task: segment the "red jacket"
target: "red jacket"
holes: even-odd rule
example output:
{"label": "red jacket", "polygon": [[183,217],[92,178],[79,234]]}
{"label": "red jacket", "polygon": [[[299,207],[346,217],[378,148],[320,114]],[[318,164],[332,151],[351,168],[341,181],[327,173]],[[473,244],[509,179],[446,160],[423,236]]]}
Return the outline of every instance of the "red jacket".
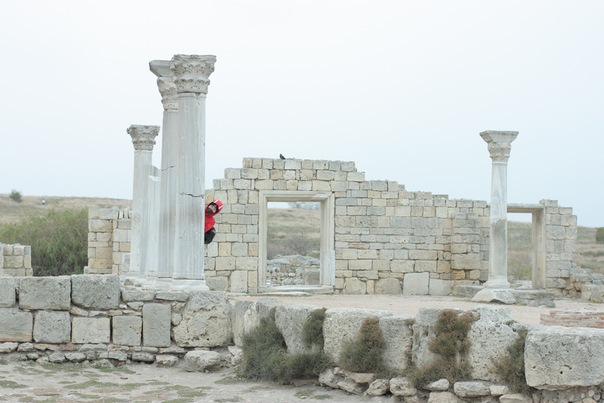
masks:
{"label": "red jacket", "polygon": [[[219,200],[215,200],[205,206],[205,221],[204,232],[206,232],[210,230],[215,224],[215,220],[214,216],[219,213],[222,209],[223,205],[221,201]],[[208,212],[208,207],[210,204],[214,204],[218,207],[216,213],[211,214],[213,213]]]}

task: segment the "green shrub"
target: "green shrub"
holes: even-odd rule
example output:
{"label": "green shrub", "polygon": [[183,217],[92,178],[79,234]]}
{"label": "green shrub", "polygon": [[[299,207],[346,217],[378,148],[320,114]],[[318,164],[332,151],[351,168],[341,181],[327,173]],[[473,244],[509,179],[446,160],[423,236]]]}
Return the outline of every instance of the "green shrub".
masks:
{"label": "green shrub", "polygon": [[423,368],[411,368],[410,375],[416,385],[421,387],[431,382],[444,378],[448,379],[451,383],[455,383],[456,381],[469,379],[471,372],[471,368],[465,357],[469,350],[470,345],[467,336],[473,320],[470,314],[464,313],[460,314],[454,310],[443,310],[440,315],[435,325],[435,336],[429,343],[428,348],[437,355],[435,360],[429,365]]}
{"label": "green shrub", "polygon": [[317,351],[295,354],[288,354],[285,341],[275,322],[275,308],[269,314],[261,319],[259,325],[243,337],[243,352],[242,369],[243,375],[250,378],[273,381],[283,383],[289,383],[295,379],[317,376],[332,364],[327,356],[321,351]]}
{"label": "green shrub", "polygon": [[383,335],[379,326],[379,317],[372,316],[365,318],[355,339],[345,343],[340,355],[339,363],[342,368],[354,372],[361,372],[382,374],[387,371],[384,361],[383,356],[386,345]]}
{"label": "green shrub", "polygon": [[302,340],[306,348],[311,348],[315,347],[319,350],[323,350],[324,345],[323,326],[325,319],[326,308],[325,308],[312,311],[303,326],[302,333]]}
{"label": "green shrub", "polygon": [[19,203],[22,202],[22,196],[21,192],[18,191],[13,189],[10,194],[9,197],[9,198],[15,202]]}
{"label": "green shrub", "polygon": [[523,329],[518,332],[519,337],[507,349],[508,354],[501,359],[492,362],[496,372],[509,386],[514,392],[521,393],[526,393],[530,391],[530,388],[527,384],[525,376],[524,359],[524,354],[527,331]]}
{"label": "green shrub", "polygon": [[35,276],[52,276],[76,274],[82,273],[83,267],[87,265],[88,219],[87,209],[77,210],[51,211],[45,216],[31,218],[18,223],[7,224],[0,226],[0,242],[10,244],[18,243],[24,245],[31,245],[32,268]]}
{"label": "green shrub", "polygon": [[596,243],[604,243],[604,227],[600,227],[596,229]]}

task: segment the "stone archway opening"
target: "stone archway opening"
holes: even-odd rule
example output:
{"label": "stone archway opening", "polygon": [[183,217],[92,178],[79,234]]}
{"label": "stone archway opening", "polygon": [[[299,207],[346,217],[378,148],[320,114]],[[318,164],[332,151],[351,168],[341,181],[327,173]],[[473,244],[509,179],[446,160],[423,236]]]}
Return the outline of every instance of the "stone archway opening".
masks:
{"label": "stone archway opening", "polygon": [[[512,275],[516,276],[521,275],[527,276],[530,281],[533,289],[544,289],[546,285],[546,256],[545,231],[544,210],[542,205],[522,204],[507,204],[507,210],[508,214],[522,215],[531,214],[531,229],[530,236],[525,239],[515,240],[509,241],[518,244],[525,244],[515,252],[526,252],[524,257],[522,253],[517,254],[521,261],[516,263],[510,254],[513,250],[508,249],[508,276]],[[520,264],[520,273],[513,273],[513,264]],[[523,268],[528,266],[530,269],[528,273],[523,273]],[[521,260],[528,256],[528,261]],[[525,221],[523,217],[522,221]]]}
{"label": "stone archway opening", "polygon": [[[333,193],[296,191],[261,191],[259,195],[259,220],[258,283],[260,292],[286,292],[299,291],[322,292],[332,292],[335,281],[334,208],[334,198]],[[305,279],[293,282],[283,281],[280,276],[276,276],[272,266],[268,267],[268,263],[273,247],[269,238],[271,227],[271,208],[275,203],[309,203],[316,204],[320,219],[319,230],[319,241],[314,254],[318,260],[318,270],[312,270],[302,275]]]}

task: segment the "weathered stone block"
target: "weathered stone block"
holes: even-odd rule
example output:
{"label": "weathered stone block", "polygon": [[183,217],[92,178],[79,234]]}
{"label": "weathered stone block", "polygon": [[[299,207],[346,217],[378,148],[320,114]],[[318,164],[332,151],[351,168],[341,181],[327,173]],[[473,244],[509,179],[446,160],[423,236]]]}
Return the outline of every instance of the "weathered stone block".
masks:
{"label": "weathered stone block", "polygon": [[150,347],[168,347],[171,343],[170,333],[171,325],[171,304],[146,303],[143,307],[143,345]]}
{"label": "weathered stone block", "polygon": [[[0,277],[0,308],[9,307],[15,306],[16,302],[16,291],[20,281],[16,278],[8,277]],[[0,271],[2,268],[0,265]]]}
{"label": "weathered stone block", "polygon": [[129,346],[141,346],[142,324],[142,319],[138,316],[116,316],[112,318],[112,328],[113,344]]}
{"label": "weathered stone block", "polygon": [[73,303],[85,308],[96,309],[113,309],[118,308],[120,295],[120,283],[119,276],[115,275],[71,275],[72,293],[72,297]]}
{"label": "weathered stone block", "polygon": [[86,318],[74,317],[72,320],[72,342],[79,344],[90,343],[94,344],[103,343],[110,343],[110,318]]}
{"label": "weathered stone block", "polygon": [[479,315],[478,320],[472,323],[468,336],[470,347],[467,359],[472,369],[471,375],[472,379],[496,382],[500,381],[504,381],[494,370],[493,362],[499,362],[508,356],[507,348],[519,338],[518,332],[525,327],[513,321],[507,308],[479,307],[473,310]]}
{"label": "weathered stone block", "polygon": [[411,349],[413,341],[412,322],[412,318],[404,316],[386,316],[380,318],[379,325],[386,343],[386,349],[383,354],[384,363],[390,369],[396,372],[404,371],[407,368],[408,360],[407,354]]}
{"label": "weathered stone block", "polygon": [[533,328],[528,332],[525,347],[525,372],[527,384],[532,387],[539,389],[561,389],[582,386],[601,385],[604,381],[604,330],[600,329],[580,328],[570,328],[554,326]]}
{"label": "weathered stone block", "polygon": [[0,342],[32,342],[33,316],[30,312],[22,312],[7,308],[0,308]]}
{"label": "weathered stone block", "polygon": [[60,276],[56,277],[25,277],[20,280],[19,300],[19,304],[22,309],[39,310],[69,310],[71,305],[71,281],[69,276]]}
{"label": "weathered stone block", "polygon": [[430,279],[429,284],[429,294],[433,296],[443,296],[450,295],[452,291],[452,282],[448,280],[434,279]]}
{"label": "weathered stone block", "polygon": [[409,273],[405,274],[403,282],[403,295],[429,295],[429,284],[430,278],[428,272],[424,272],[422,273]]}
{"label": "weathered stone block", "polygon": [[33,330],[33,337],[35,342],[42,343],[66,343],[70,341],[71,331],[71,322],[70,313],[66,311],[40,311],[36,313]]}
{"label": "weathered stone block", "polygon": [[181,322],[173,328],[174,341],[180,346],[197,347],[214,347],[227,345],[232,341],[231,318],[230,313],[231,309],[231,305],[224,293],[208,292],[192,292],[183,310]]}
{"label": "weathered stone block", "polygon": [[325,321],[323,326],[324,340],[324,352],[334,360],[338,361],[342,350],[345,343],[349,341],[354,340],[364,320],[369,317],[374,316],[380,317],[393,316],[390,312],[374,310],[368,310],[348,308],[327,308]]}
{"label": "weathered stone block", "polygon": [[221,362],[220,354],[214,351],[200,350],[196,350],[187,352],[184,357],[185,370],[191,372],[202,372],[214,369],[220,366]]}
{"label": "weathered stone block", "polygon": [[304,352],[309,350],[304,344],[302,340],[302,331],[304,324],[312,312],[317,309],[316,307],[293,304],[287,304],[283,305],[279,305],[276,309],[275,316],[277,327],[284,337],[288,352],[292,354]]}
{"label": "weathered stone block", "polygon": [[243,346],[243,336],[251,330],[250,321],[251,323],[250,317],[252,314],[252,310],[255,309],[255,303],[251,301],[235,301],[231,311],[231,318],[233,337],[233,341],[236,346]]}
{"label": "weathered stone block", "polygon": [[400,280],[396,278],[383,278],[385,279],[380,279],[376,281],[375,286],[375,294],[402,294],[402,289]]}

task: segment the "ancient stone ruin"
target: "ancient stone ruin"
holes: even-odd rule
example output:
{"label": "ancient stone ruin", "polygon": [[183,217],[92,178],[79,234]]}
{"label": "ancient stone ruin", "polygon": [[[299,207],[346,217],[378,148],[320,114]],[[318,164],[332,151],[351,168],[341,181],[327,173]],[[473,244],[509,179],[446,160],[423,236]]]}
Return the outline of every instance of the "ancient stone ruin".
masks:
{"label": "ancient stone ruin", "polygon": [[[486,131],[480,134],[486,142],[493,162],[492,201],[453,199],[423,191],[408,190],[396,181],[371,180],[350,161],[256,158],[244,158],[241,167],[228,167],[208,190],[204,182],[204,165],[190,161],[203,161],[205,142],[205,100],[216,57],[177,55],[171,60],[150,62],[164,104],[161,168],[152,167],[151,154],[160,127],[134,124],[127,129],[135,149],[132,209],[109,208],[89,211],[88,264],[83,275],[32,278],[29,246],[0,245],[0,357],[45,362],[102,362],[108,365],[139,362],[168,366],[182,365],[195,372],[238,363],[243,337],[271,312],[291,354],[302,349],[300,329],[315,307],[284,304],[271,299],[253,301],[231,300],[231,293],[267,293],[296,291],[344,294],[466,295],[470,297],[487,289],[489,301],[543,305],[544,296],[598,294],[590,279],[573,266],[577,221],[570,208],[548,199],[526,204],[507,204],[506,164],[515,132]],[[568,401],[575,396],[602,402],[604,394],[604,334],[602,329],[528,326],[512,321],[506,308],[486,306],[467,313],[472,319],[469,356],[472,381],[449,383],[442,380],[429,385],[411,385],[404,375],[409,366],[423,367],[434,357],[429,347],[440,310],[421,310],[415,318],[397,316],[387,312],[342,308],[327,309],[322,330],[325,340],[324,351],[336,364],[318,378],[321,384],[367,395],[390,394],[414,401],[455,401],[474,398],[483,401]],[[301,286],[277,285],[267,261],[267,222],[269,202],[314,201],[320,205],[320,255],[316,263],[319,275]],[[346,372],[337,366],[343,343],[357,336],[363,319],[376,317],[386,342],[388,366],[402,376],[386,379]],[[506,213],[529,213],[532,218],[533,260],[531,289],[514,290],[507,279]],[[533,396],[514,394],[489,364],[506,354],[506,349],[526,332],[524,371]],[[225,205],[217,220],[218,235],[207,248],[203,248],[203,205],[213,199],[221,199]],[[549,324],[573,324],[563,314],[551,314]],[[599,327],[599,322],[580,321]]]}

